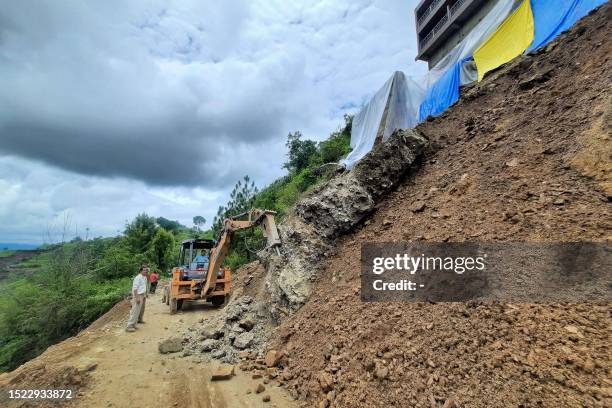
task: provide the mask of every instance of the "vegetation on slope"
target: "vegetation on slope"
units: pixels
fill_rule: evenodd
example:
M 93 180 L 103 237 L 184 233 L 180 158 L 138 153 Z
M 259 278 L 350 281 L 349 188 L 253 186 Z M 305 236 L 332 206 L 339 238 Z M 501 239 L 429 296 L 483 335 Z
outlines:
M 7 257 L 11 255 L 16 251 L 7 248 L 5 249 L 0 249 L 0 258 L 3 257 Z
M 213 237 L 218 237 L 224 219 L 241 214 L 254 207 L 276 211 L 279 219 L 307 192 L 317 184 L 330 178 L 330 171 L 337 167 L 327 165 L 336 163 L 346 156 L 351 150 L 350 143 L 351 136 L 352 116 L 345 115 L 343 125 L 337 130 L 331 133 L 328 139 L 318 143 L 304 138 L 300 132 L 289 133 L 286 145 L 288 149 L 287 160 L 283 167 L 288 170 L 288 174 L 278 179 L 260 191 L 256 187 L 254 182 L 247 175 L 236 184 L 226 205 L 219 207 L 211 228 L 206 234 Z M 225 260 L 226 265 L 234 269 L 255 259 L 255 251 L 264 246 L 260 230 L 249 230 L 240 232 Z

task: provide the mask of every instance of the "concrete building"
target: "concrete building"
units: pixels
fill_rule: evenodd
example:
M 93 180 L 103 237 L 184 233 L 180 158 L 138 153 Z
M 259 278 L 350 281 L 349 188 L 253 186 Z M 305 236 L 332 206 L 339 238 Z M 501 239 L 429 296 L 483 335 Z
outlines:
M 488 13 L 499 0 L 421 0 L 415 11 L 415 16 L 418 46 L 418 54 L 416 59 L 428 62 L 430 69 L 434 66 L 469 33 L 472 28 Z

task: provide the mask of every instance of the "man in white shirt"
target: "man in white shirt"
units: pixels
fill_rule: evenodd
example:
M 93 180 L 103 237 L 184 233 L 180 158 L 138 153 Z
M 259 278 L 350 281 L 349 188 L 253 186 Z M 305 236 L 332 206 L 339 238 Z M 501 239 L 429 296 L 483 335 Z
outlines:
M 140 269 L 139 274 L 134 278 L 132 288 L 132 306 L 130 312 L 126 329 L 127 332 L 135 332 L 137 323 L 144 323 L 142 319 L 144 313 L 146 297 L 148 267 L 144 264 Z

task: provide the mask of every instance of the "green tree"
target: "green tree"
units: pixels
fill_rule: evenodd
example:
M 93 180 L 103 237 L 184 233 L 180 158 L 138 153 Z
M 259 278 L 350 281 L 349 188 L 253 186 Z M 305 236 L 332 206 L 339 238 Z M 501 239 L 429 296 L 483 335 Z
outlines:
M 144 260 L 142 254 L 138 256 L 132 253 L 125 240 L 119 240 L 116 244 L 107 249 L 97 263 L 95 273 L 96 277 L 101 281 L 123 277 L 135 276 L 139 266 Z
M 221 231 L 224 219 L 249 211 L 253 206 L 254 198 L 258 191 L 258 189 L 248 175 L 245 175 L 243 179 L 238 181 L 230 194 L 230 199 L 225 206 L 220 206 L 218 209 L 217 214 L 213 220 L 212 229 L 216 236 Z
M 317 146 L 315 142 L 311 140 L 302 140 L 302 136 L 301 132 L 298 131 L 288 134 L 286 145 L 288 149 L 288 161 L 282 166 L 291 172 L 296 173 L 307 167 L 310 164 L 311 158 L 317 154 Z
M 132 252 L 137 253 L 146 253 L 157 229 L 156 219 L 144 213 L 138 214 L 132 222 L 127 224 L 124 233 Z
M 175 220 L 170 220 L 163 217 L 157 217 L 156 220 L 157 224 L 161 227 L 168 231 L 173 233 L 177 233 L 182 230 L 186 230 L 188 228 L 179 222 Z
M 353 115 L 344 115 L 344 126 L 332 133 L 328 139 L 319 143 L 319 150 L 321 161 L 320 159 L 321 164 L 330 163 L 336 163 L 346 156 L 351 150 L 350 144 Z
M 197 215 L 199 216 L 193 216 L 193 223 L 197 231 L 201 231 L 201 229 L 206 222 L 206 219 L 202 216 Z
M 169 232 L 162 228 L 158 228 L 152 240 L 151 246 L 148 255 L 152 262 L 160 268 L 162 272 L 168 271 L 173 264 L 175 259 L 174 247 L 175 241 L 174 236 Z

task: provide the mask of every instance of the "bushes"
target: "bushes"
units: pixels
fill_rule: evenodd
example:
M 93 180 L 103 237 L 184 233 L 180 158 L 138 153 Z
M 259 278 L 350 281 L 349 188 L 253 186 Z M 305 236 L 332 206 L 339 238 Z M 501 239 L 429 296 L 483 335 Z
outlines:
M 36 265 L 39 269 L 37 273 L 11 281 L 0 282 L 0 371 L 12 370 L 24 362 L 42 353 L 48 346 L 75 334 L 84 328 L 129 293 L 132 277 L 136 275 L 140 264 L 145 262 L 163 271 L 171 267 L 176 252 L 174 235 L 158 225 L 153 217 L 141 214 L 125 227 L 125 236 L 103 239 L 99 238 L 87 241 L 78 240 L 54 246 L 47 252 L 29 260 L 28 266 Z
M 144 213 L 138 215 L 132 222 L 127 224 L 124 233 L 132 252 L 137 253 L 145 253 L 147 250 L 156 230 L 157 226 L 156 219 Z
M 97 263 L 95 272 L 95 276 L 98 281 L 102 281 L 106 280 L 135 275 L 138 268 L 144 259 L 144 256 L 136 256 L 130 252 L 127 246 L 119 242 L 106 250 Z
M 88 246 L 84 244 L 73 248 L 62 247 L 51 254 L 49 262 L 38 274 L 1 284 L 0 289 L 0 371 L 12 370 L 19 365 L 43 352 L 47 347 L 78 332 L 111 307 L 129 292 L 130 278 L 124 278 L 101 282 L 94 281 L 89 274 L 83 273 L 91 259 Z
M 147 252 L 147 258 L 151 260 L 161 271 L 166 271 L 170 269 L 176 257 L 174 236 L 169 232 L 162 228 L 158 228 L 150 243 L 150 247 Z
M 282 166 L 290 171 L 288 175 L 278 179 L 262 190 L 254 194 L 253 201 L 253 206 L 277 211 L 282 218 L 288 209 L 296 203 L 303 194 L 319 183 L 327 179 L 320 170 L 320 166 L 330 163 L 337 163 L 351 151 L 350 143 L 352 120 L 352 116 L 345 115 L 344 119 L 345 123 L 340 129 L 332 133 L 327 140 L 318 143 L 308 140 L 303 140 L 300 132 L 289 133 L 287 142 L 288 152 L 288 161 Z
M 332 133 L 328 139 L 319 144 L 319 153 L 321 164 L 339 162 L 342 158 L 346 157 L 351 150 L 350 143 L 352 122 L 353 116 L 346 115 L 344 116 L 345 124 L 341 129 Z

